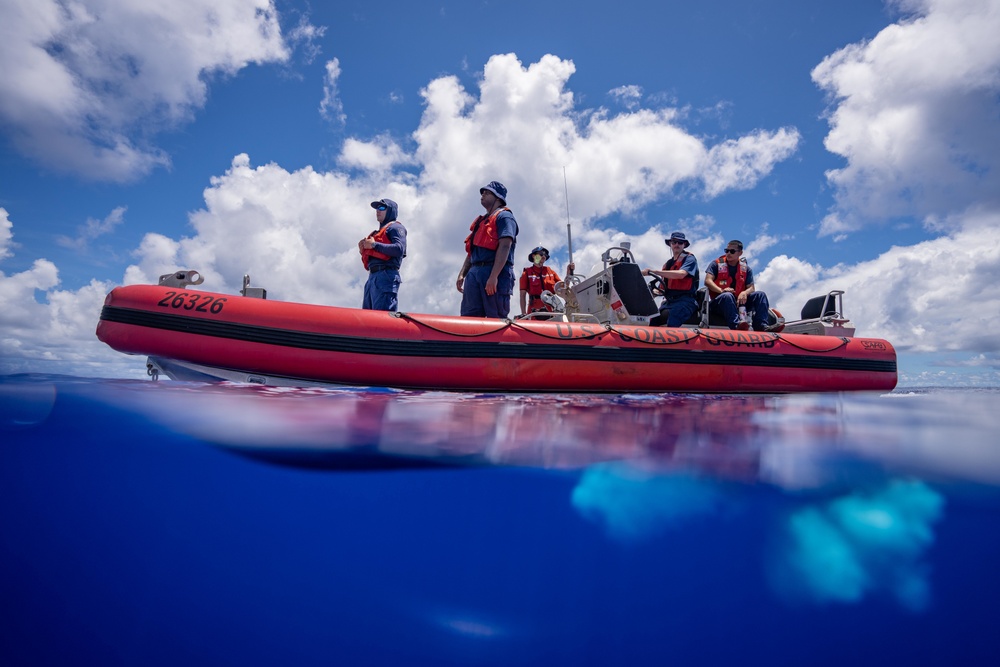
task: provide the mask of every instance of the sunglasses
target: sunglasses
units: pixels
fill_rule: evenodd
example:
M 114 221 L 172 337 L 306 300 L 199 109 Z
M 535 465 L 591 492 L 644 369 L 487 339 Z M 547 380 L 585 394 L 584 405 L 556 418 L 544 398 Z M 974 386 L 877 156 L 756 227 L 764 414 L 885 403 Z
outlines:
M 685 243 L 684 241 L 676 240 L 671 240 L 667 242 L 671 245 L 684 245 Z
M 741 251 L 735 249 L 726 249 L 726 254 L 735 254 Z
M 376 210 L 379 211 L 385 211 L 387 210 L 387 206 L 383 205 L 379 205 Z

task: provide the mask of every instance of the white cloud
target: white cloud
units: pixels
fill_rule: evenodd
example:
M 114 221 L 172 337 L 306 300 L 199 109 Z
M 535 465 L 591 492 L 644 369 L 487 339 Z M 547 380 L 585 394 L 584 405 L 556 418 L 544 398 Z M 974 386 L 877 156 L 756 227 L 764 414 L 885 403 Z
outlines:
M 167 239 L 153 237 L 138 251 L 139 263 L 128 270 L 128 281 L 150 280 L 177 268 L 197 269 L 206 276 L 206 286 L 235 290 L 246 271 L 274 297 L 357 307 L 364 278 L 355 244 L 376 224 L 368 202 L 385 195 L 400 203 L 400 219 L 409 226 L 408 253 L 402 272 L 401 309 L 422 312 L 457 312 L 460 295 L 454 288 L 454 277 L 461 265 L 468 225 L 479 212 L 478 190 L 486 181 L 500 179 L 510 190 L 509 200 L 521 227 L 520 242 L 529 247 L 542 243 L 553 249 L 565 246 L 565 200 L 551 193 L 563 194 L 563 164 L 569 179 L 581 267 L 597 262 L 605 240 L 627 238 L 618 231 L 593 227 L 593 221 L 612 212 L 629 210 L 668 195 L 679 184 L 719 192 L 741 186 L 768 173 L 777 155 L 794 144 L 786 131 L 754 133 L 749 142 L 735 141 L 741 148 L 716 153 L 673 123 L 673 113 L 643 111 L 613 116 L 602 110 L 589 112 L 584 128 L 576 127 L 572 93 L 565 89 L 574 64 L 549 55 L 525 68 L 513 55 L 494 56 L 486 66 L 478 100 L 464 90 L 452 76 L 435 79 L 422 92 L 427 105 L 420 126 L 413 134 L 415 149 L 411 154 L 386 136 L 345 142 L 338 164 L 353 173 L 317 172 L 309 167 L 292 173 L 274 164 L 252 167 L 248 155 L 236 156 L 229 171 L 214 180 L 205 195 L 206 207 L 191 216 L 195 234 L 168 247 Z M 656 224 L 644 237 L 632 237 L 640 260 L 662 264 L 664 230 Z M 388 168 L 415 165 L 415 173 Z M 719 168 L 728 161 L 735 163 L 732 169 Z
M 337 163 L 343 168 L 357 168 L 368 171 L 379 171 L 388 172 L 398 166 L 412 164 L 414 159 L 409 155 L 388 135 L 381 135 L 368 142 L 353 138 L 346 139 Z
M 813 79 L 832 96 L 827 148 L 847 158 L 847 165 L 828 174 L 836 194 L 836 205 L 822 223 L 820 233 L 840 241 L 863 226 L 910 214 L 923 220 L 926 229 L 943 235 L 910 247 L 892 247 L 878 257 L 852 265 L 820 266 L 782 255 L 773 259 L 758 275 L 758 283 L 787 317 L 797 317 L 806 299 L 832 289 L 846 289 L 845 309 L 862 335 L 884 337 L 906 352 L 977 352 L 995 355 L 1000 346 L 992 332 L 1000 323 L 1000 299 L 981 276 L 1000 273 L 1000 124 L 996 123 L 1000 83 L 1000 4 L 987 0 L 910 0 L 897 6 L 911 15 L 883 30 L 869 42 L 851 45 L 826 58 L 813 72 Z
M 5 208 L 0 207 L 0 261 L 12 255 L 10 248 L 13 236 L 12 231 L 13 226 L 8 213 Z
M 127 207 L 116 207 L 111 213 L 102 220 L 88 218 L 85 224 L 79 227 L 77 236 L 73 238 L 62 236 L 57 237 L 57 243 L 63 246 L 80 250 L 84 249 L 94 240 L 113 231 L 118 226 L 124 222 L 124 217 Z
M 115 353 L 97 340 L 94 334 L 105 295 L 114 285 L 94 280 L 76 291 L 57 290 L 59 280 L 57 267 L 49 260 L 39 259 L 29 269 L 9 276 L 0 271 L 0 301 L 4 306 L 0 311 L 0 373 L 37 372 L 65 373 L 83 376 L 137 376 L 142 366 L 124 355 Z M 44 293 L 46 302 L 38 302 L 35 297 L 36 292 Z
M 326 63 L 323 91 L 323 98 L 320 105 L 320 114 L 326 120 L 343 126 L 346 122 L 346 115 L 343 108 L 343 104 L 339 97 L 338 80 L 341 73 L 339 59 L 335 58 Z
M 0 78 L 0 116 L 18 150 L 49 168 L 97 180 L 127 181 L 141 177 L 156 167 L 169 164 L 169 157 L 149 142 L 152 133 L 186 120 L 205 102 L 208 76 L 215 74 L 231 75 L 251 63 L 282 62 L 288 58 L 272 0 L 182 0 L 165 5 L 135 0 L 81 0 L 71 3 L 54 0 L 10 0 L 0 3 L 0 60 L 5 74 Z
M 288 33 L 287 42 L 302 53 L 303 62 L 310 64 L 320 55 L 321 50 L 317 43 L 326 34 L 326 27 L 312 25 L 306 15 L 299 17 L 299 22 Z
M 637 85 L 628 85 L 618 87 L 609 91 L 609 95 L 622 105 L 628 109 L 633 110 L 639 106 L 643 94 L 642 87 Z
M 793 128 L 782 128 L 775 132 L 758 131 L 750 135 L 734 140 L 728 140 L 711 148 L 707 157 L 708 164 L 703 177 L 706 197 L 712 198 L 730 189 L 745 190 L 754 187 L 763 175 L 770 173 L 775 164 L 788 158 L 796 151 L 800 138 L 798 131 Z
M 956 367 L 984 368 L 993 369 L 1000 369 L 1000 358 L 996 355 L 976 354 L 962 359 L 954 360 L 943 360 L 938 365 L 947 367 L 951 366 Z
M 1000 206 L 1000 169 L 996 169 L 1000 148 L 1000 124 L 997 119 L 1000 82 L 1000 5 L 993 0 L 909 0 L 897 3 L 909 16 L 886 28 L 870 41 L 849 45 L 828 57 L 812 71 L 813 80 L 830 95 L 833 105 L 829 113 L 830 130 L 824 145 L 847 160 L 847 165 L 827 173 L 836 190 L 837 206 L 822 223 L 821 234 L 836 235 L 855 231 L 865 225 L 899 216 L 940 217 L 962 210 L 974 202 L 994 208 Z
M 786 318 L 796 319 L 806 300 L 832 289 L 843 289 L 846 314 L 857 325 L 859 335 L 886 338 L 898 349 L 914 352 L 973 351 L 1000 352 L 1000 341 L 994 333 L 1000 325 L 1000 302 L 990 281 L 983 280 L 983 275 L 1000 275 L 1000 244 L 996 235 L 1000 225 L 1000 211 L 970 211 L 949 222 L 958 231 L 913 246 L 893 247 L 875 259 L 853 265 L 817 266 L 782 255 L 772 260 L 757 276 L 757 285 L 767 292 L 772 305 L 782 311 Z
M 786 236 L 776 236 L 768 233 L 769 224 L 764 223 L 761 228 L 760 233 L 750 243 L 744 243 L 745 251 L 744 253 L 750 262 L 753 257 L 761 255 L 765 251 L 777 245 L 783 240 L 790 238 Z

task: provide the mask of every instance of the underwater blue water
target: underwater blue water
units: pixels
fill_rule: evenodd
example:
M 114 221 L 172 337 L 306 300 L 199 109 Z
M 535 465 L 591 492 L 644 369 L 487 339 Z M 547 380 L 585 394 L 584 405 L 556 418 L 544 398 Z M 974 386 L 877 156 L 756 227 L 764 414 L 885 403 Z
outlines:
M 902 390 L 889 394 L 753 396 L 631 395 L 483 395 L 367 389 L 301 389 L 33 376 L 0 376 L 0 665 L 504 665 L 765 664 L 769 665 L 1000 664 L 996 623 L 1000 588 L 1000 390 Z

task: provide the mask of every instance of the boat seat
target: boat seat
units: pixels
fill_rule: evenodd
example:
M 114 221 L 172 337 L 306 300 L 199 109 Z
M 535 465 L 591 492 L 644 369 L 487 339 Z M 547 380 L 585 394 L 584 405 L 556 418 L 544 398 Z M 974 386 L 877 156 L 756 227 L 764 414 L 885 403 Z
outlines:
M 638 265 L 630 262 L 618 262 L 611 266 L 611 276 L 615 290 L 627 312 L 634 316 L 652 316 L 657 314 L 659 310 L 646 282 Z
M 698 309 L 694 312 L 685 324 L 704 327 L 711 324 L 709 305 L 710 300 L 708 297 L 707 288 L 701 286 L 695 293 L 696 301 L 698 305 Z
M 831 315 L 838 315 L 836 300 L 833 293 L 828 294 L 811 298 L 806 302 L 801 311 L 801 320 L 812 320 Z

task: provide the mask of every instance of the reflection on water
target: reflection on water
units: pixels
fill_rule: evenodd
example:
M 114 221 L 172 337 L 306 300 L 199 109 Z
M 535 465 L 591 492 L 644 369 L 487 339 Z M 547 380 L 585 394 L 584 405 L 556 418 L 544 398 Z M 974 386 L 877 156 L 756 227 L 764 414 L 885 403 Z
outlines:
M 481 395 L 349 388 L 313 389 L 41 378 L 0 378 L 0 506 L 45 501 L 46 471 L 83 485 L 88 474 L 62 467 L 62 456 L 105 465 L 110 455 L 98 445 L 114 432 L 129 446 L 116 450 L 123 467 L 101 485 L 99 498 L 130 497 L 143 452 L 158 442 L 158 465 L 170 464 L 170 452 L 210 451 L 216 456 L 165 474 L 150 483 L 151 514 L 168 527 L 217 510 L 231 495 L 262 504 L 246 518 L 237 504 L 219 519 L 249 526 L 234 543 L 202 535 L 202 548 L 224 550 L 223 561 L 244 559 L 260 526 L 302 526 L 269 556 L 295 572 L 300 554 L 324 551 L 355 554 L 339 565 L 359 581 L 378 581 L 418 553 L 428 560 L 413 578 L 398 578 L 382 599 L 369 588 L 330 588 L 339 605 L 368 607 L 372 619 L 386 614 L 372 599 L 400 607 L 408 599 L 428 625 L 466 641 L 516 642 L 529 633 L 577 636 L 556 626 L 560 614 L 587 627 L 614 622 L 592 609 L 620 609 L 625 600 L 580 591 L 631 582 L 633 598 L 650 586 L 649 619 L 621 615 L 650 632 L 659 608 L 691 586 L 719 598 L 720 608 L 744 598 L 760 601 L 757 585 L 777 609 L 857 609 L 882 602 L 910 617 L 925 617 L 969 581 L 942 590 L 941 580 L 964 576 L 1000 594 L 996 575 L 961 564 L 966 553 L 1000 555 L 994 530 L 1000 479 L 1000 449 L 994 445 L 1000 405 L 998 391 L 932 391 L 885 394 L 758 396 L 624 395 Z M 534 569 L 549 573 L 525 598 L 558 601 L 534 613 L 504 607 Z M 958 526 L 977 525 L 965 546 L 940 554 L 941 531 L 951 520 Z M 16 534 L 17 518 L 9 514 L 0 533 L 8 545 L 29 542 L 36 523 Z M 123 510 L 100 499 L 92 501 L 101 522 Z M 392 545 L 364 576 L 372 555 L 358 544 Z M 83 553 L 94 548 L 93 525 L 78 528 L 88 539 L 70 545 Z M 405 591 L 412 581 L 435 581 L 438 590 Z M 440 593 L 456 576 L 465 586 L 461 595 Z M 411 551 L 396 552 L 395 540 L 412 532 Z M 477 655 L 451 656 L 456 664 L 484 661 Z M 316 594 L 312 580 L 298 592 L 304 601 Z M 697 597 L 686 600 L 683 614 L 697 614 Z M 128 531 L 121 533 L 127 549 L 141 551 Z M 60 456 L 35 441 L 61 442 Z M 12 562 L 30 562 L 37 554 L 18 554 Z M 739 627 L 753 627 L 753 615 L 739 618 Z M 593 659 L 585 643 L 574 656 Z M 491 545 L 488 552 L 467 551 L 479 543 Z M 523 655 L 496 655 L 494 665 Z M 800 663 L 793 651 L 778 663 Z M 311 545 L 321 535 L 337 544 Z M 740 574 L 714 582 L 738 565 Z M 663 656 L 633 649 L 633 657 Z M 204 475 L 206 488 L 191 484 Z
M 646 395 L 484 395 L 386 390 L 273 388 L 227 384 L 106 382 L 85 387 L 89 399 L 135 412 L 164 427 L 259 459 L 317 468 L 355 467 L 362 453 L 372 468 L 414 465 L 494 465 L 573 470 L 616 461 L 652 474 L 679 473 L 793 489 L 823 488 L 879 473 L 1000 485 L 1000 448 L 994 446 L 1000 391 L 869 394 L 760 396 Z M 0 419 L 11 425 L 43 420 L 56 396 L 53 384 L 0 383 L 5 399 Z M 74 384 L 65 384 L 59 391 L 74 392 Z

